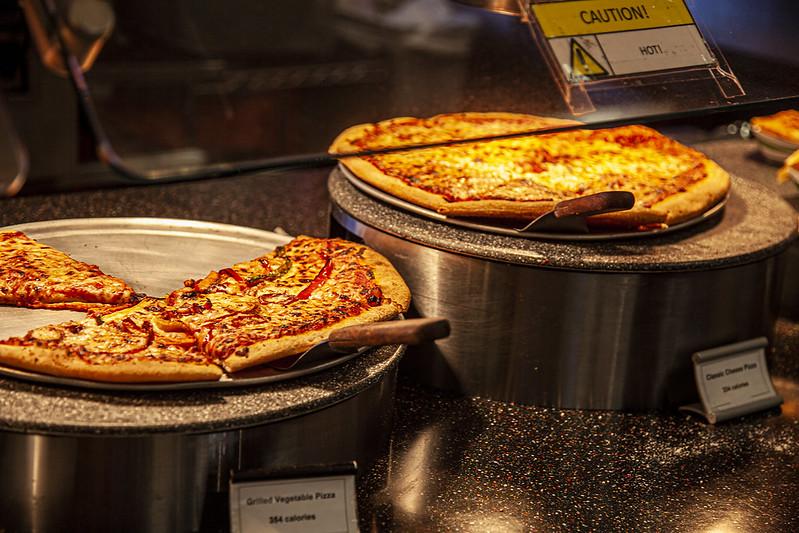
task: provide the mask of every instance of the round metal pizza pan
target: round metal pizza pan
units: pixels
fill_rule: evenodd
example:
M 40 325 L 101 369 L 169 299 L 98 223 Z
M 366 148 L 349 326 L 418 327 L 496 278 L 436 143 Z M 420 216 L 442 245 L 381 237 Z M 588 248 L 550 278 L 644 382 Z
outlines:
M 338 169 L 345 178 L 357 189 L 371 197 L 414 214 L 452 225 L 475 230 L 504 235 L 534 239 L 565 241 L 606 241 L 659 236 L 682 230 L 704 222 L 717 216 L 724 208 L 728 199 L 728 195 L 701 215 L 681 223 L 666 228 L 643 231 L 575 233 L 534 232 L 530 231 L 520 232 L 513 228 L 513 224 L 520 226 L 524 225 L 525 221 L 514 221 L 506 225 L 475 222 L 466 218 L 450 217 L 391 195 L 359 179 L 343 165 L 339 165 Z
M 758 148 L 762 156 L 767 160 L 781 165 L 790 154 L 799 149 L 799 143 L 794 142 L 777 137 L 753 128 L 752 133 L 753 137 L 758 141 Z
M 190 220 L 151 218 L 92 218 L 43 221 L 5 227 L 1 229 L 22 231 L 31 237 L 65 252 L 79 260 L 98 265 L 105 273 L 122 278 L 138 291 L 154 296 L 162 296 L 181 286 L 184 279 L 203 277 L 210 271 L 261 255 L 289 241 L 290 237 L 268 231 L 231 225 Z M 263 366 L 228 375 L 216 381 L 151 383 L 114 383 L 48 375 L 0 365 L 0 375 L 39 383 L 99 390 L 128 391 L 160 391 L 243 387 L 283 381 L 323 371 L 342 364 L 364 353 L 367 349 L 285 372 Z M 56 322 L 82 319 L 85 315 L 79 312 L 21 308 L 0 306 L 0 338 L 23 336 L 31 329 Z

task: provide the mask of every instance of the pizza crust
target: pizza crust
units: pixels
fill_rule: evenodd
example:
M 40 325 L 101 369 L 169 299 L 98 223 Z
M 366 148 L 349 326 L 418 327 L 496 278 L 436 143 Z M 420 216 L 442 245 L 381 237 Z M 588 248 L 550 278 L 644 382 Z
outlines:
M 363 257 L 366 265 L 371 268 L 375 276 L 375 282 L 379 286 L 383 296 L 383 303 L 360 314 L 340 321 L 327 327 L 293 336 L 262 341 L 249 345 L 245 355 L 232 355 L 221 362 L 222 366 L 229 372 L 234 372 L 273 361 L 291 355 L 301 353 L 318 343 L 327 339 L 331 331 L 344 327 L 381 321 L 394 318 L 408 309 L 411 297 L 409 289 L 402 278 L 386 258 L 369 248 L 364 247 Z
M 430 117 L 430 121 L 453 118 L 500 120 L 518 121 L 526 127 L 513 128 L 509 125 L 504 133 L 520 133 L 526 131 L 533 131 L 551 127 L 580 125 L 584 123 L 574 120 L 523 114 L 502 112 L 466 112 L 453 114 L 441 114 Z M 335 138 L 328 151 L 333 154 L 344 154 L 363 151 L 353 142 L 359 139 L 367 132 L 374 127 L 374 124 L 367 123 L 352 126 L 346 129 Z M 380 124 L 389 127 L 406 122 L 416 122 L 420 119 L 416 117 L 397 117 L 381 121 Z M 476 138 L 491 135 L 486 132 L 470 136 Z M 458 140 L 468 140 L 468 137 Z
M 222 370 L 214 364 L 203 365 L 195 363 L 132 360 L 111 364 L 89 364 L 66 348 L 51 348 L 33 345 L 20 345 L 0 344 L 0 363 L 8 366 L 51 375 L 107 382 L 162 382 L 218 380 L 222 375 Z
M 671 196 L 658 203 L 654 204 L 652 208 L 668 212 L 666 223 L 671 226 L 698 216 L 723 199 L 729 191 L 730 185 L 730 178 L 728 173 L 712 160 L 704 159 L 703 167 L 704 178 L 688 187 L 686 191 Z
M 366 160 L 357 158 L 349 158 L 339 161 L 352 171 L 354 175 L 366 182 L 392 195 L 446 215 L 451 203 L 447 201 L 441 196 L 407 184 L 401 180 L 387 175 Z
M 799 170 L 799 149 L 787 157 L 783 165 L 779 170 L 777 176 L 779 182 L 782 183 L 789 181 L 791 178 L 791 172 Z

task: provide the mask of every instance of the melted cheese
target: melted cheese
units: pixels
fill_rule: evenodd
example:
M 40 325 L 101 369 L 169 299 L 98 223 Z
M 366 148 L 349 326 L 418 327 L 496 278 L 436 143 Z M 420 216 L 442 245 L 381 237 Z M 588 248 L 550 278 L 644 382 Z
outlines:
M 190 280 L 185 288 L 166 297 L 167 313 L 172 312 L 170 317 L 185 323 L 188 328 L 196 333 L 201 349 L 215 358 L 223 359 L 255 342 L 294 335 L 328 326 L 383 302 L 382 294 L 374 280 L 372 271 L 361 259 L 363 247 L 339 240 L 299 237 L 288 244 L 254 260 L 235 265 L 228 271 L 213 272 L 198 282 Z
M 706 157 L 642 125 L 621 128 L 595 131 L 583 130 L 388 154 L 365 158 L 385 174 L 401 180 L 410 185 L 442 196 L 452 202 L 491 199 L 519 201 L 558 200 L 609 190 L 628 190 L 635 194 L 637 202 L 649 206 L 672 194 L 682 191 L 703 176 L 693 171 Z M 387 123 L 384 127 L 378 124 L 356 143 L 363 149 L 386 147 L 406 142 L 422 143 L 444 140 L 452 134 L 432 129 L 435 125 L 419 121 L 412 125 Z M 476 127 L 472 136 L 486 134 L 496 129 L 495 125 L 489 128 Z
M 97 313 L 92 317 L 80 322 L 70 322 L 37 328 L 28 333 L 23 339 L 11 339 L 3 343 L 43 346 L 58 350 L 62 349 L 90 364 L 112 365 L 116 363 L 139 360 L 146 361 L 180 362 L 205 365 L 210 364 L 206 356 L 198 352 L 193 335 L 178 331 L 164 331 L 157 327 L 154 320 L 164 308 L 157 300 L 147 298 L 138 304 L 121 310 L 108 313 Z
M 61 252 L 43 244 L 39 243 L 20 232 L 0 232 L 0 303 L 35 306 L 52 303 L 77 302 L 117 304 L 128 302 L 133 294 L 133 290 L 120 279 L 102 273 L 97 266 L 78 261 Z

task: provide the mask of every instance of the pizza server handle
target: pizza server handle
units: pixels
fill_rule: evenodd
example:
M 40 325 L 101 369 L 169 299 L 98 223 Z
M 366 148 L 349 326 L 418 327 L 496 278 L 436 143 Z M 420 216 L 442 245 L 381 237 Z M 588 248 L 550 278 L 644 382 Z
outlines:
M 561 218 L 571 216 L 580 216 L 585 217 L 604 213 L 627 210 L 631 209 L 635 203 L 635 197 L 630 191 L 605 191 L 590 195 L 562 201 L 557 204 L 553 211 L 555 218 Z
M 450 332 L 450 325 L 448 320 L 443 318 L 419 318 L 415 319 L 398 320 L 351 326 L 332 331 L 329 336 L 328 343 L 331 348 L 338 351 L 345 351 L 359 348 L 365 346 L 375 346 L 393 344 L 404 344 L 413 345 L 447 337 Z

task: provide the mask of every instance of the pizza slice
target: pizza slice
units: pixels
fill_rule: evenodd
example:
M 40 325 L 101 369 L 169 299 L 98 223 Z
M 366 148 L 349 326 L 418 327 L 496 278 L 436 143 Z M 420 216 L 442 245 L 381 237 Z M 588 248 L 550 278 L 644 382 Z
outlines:
M 117 305 L 133 303 L 136 297 L 133 289 L 120 279 L 103 273 L 98 266 L 79 261 L 60 251 L 38 242 L 19 231 L 2 231 L 0 235 L 0 303 L 25 307 L 83 311 L 102 305 Z
M 201 350 L 231 372 L 258 365 L 304 351 L 326 338 L 333 329 L 392 318 L 407 310 L 410 300 L 410 292 L 401 277 L 386 259 L 367 247 L 338 239 L 323 239 L 301 236 L 269 253 L 255 259 L 213 272 L 200 281 L 188 280 L 185 287 L 169 295 L 165 300 L 168 310 L 161 316 L 171 321 L 171 325 L 161 324 L 166 329 L 182 329 L 194 332 Z
M 218 380 L 222 374 L 221 369 L 198 349 L 195 337 L 187 332 L 160 328 L 157 318 L 164 309 L 163 303 L 151 298 L 145 298 L 136 305 L 108 312 L 95 310 L 84 320 L 44 326 L 34 329 L 24 336 L 0 341 L 0 364 L 53 375 L 112 382 L 150 382 Z
M 770 135 L 786 142 L 799 144 L 799 110 L 791 109 L 778 112 L 772 115 L 752 118 L 751 123 L 756 132 L 763 133 Z

